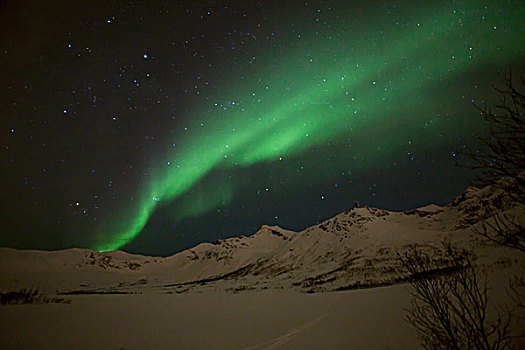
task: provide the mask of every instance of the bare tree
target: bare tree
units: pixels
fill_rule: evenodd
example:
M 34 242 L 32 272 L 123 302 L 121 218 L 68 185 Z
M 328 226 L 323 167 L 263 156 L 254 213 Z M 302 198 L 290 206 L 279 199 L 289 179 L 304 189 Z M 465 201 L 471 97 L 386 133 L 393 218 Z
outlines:
M 467 158 L 471 160 L 471 164 L 458 164 L 469 168 L 481 170 L 481 176 L 477 178 L 477 182 L 482 185 L 487 185 L 492 182 L 494 186 L 500 187 L 513 203 L 509 206 L 515 209 L 508 211 L 490 204 L 486 204 L 486 210 L 489 215 L 480 225 L 473 227 L 473 232 L 491 242 L 517 250 L 525 254 L 525 75 L 522 70 L 517 79 L 513 79 L 511 70 L 504 80 L 504 88 L 493 87 L 499 95 L 499 102 L 493 105 L 476 106 L 484 120 L 488 122 L 490 126 L 489 135 L 481 138 L 482 146 L 480 150 L 468 152 Z M 525 310 L 525 277 L 522 273 L 510 279 L 509 288 L 509 295 L 515 302 L 517 309 Z
M 510 323 L 513 312 L 494 313 L 491 319 L 488 315 L 488 295 L 486 281 L 486 274 L 481 274 L 473 261 L 473 257 L 469 252 L 453 247 L 449 242 L 444 245 L 443 257 L 431 256 L 413 248 L 400 257 L 401 264 L 408 273 L 412 297 L 412 304 L 407 316 L 407 321 L 415 327 L 423 342 L 423 347 L 427 349 L 511 349 Z M 473 232 L 491 242 L 525 253 L 525 76 L 521 73 L 517 84 L 509 72 L 503 88 L 494 87 L 500 98 L 499 103 L 492 105 L 476 106 L 484 120 L 488 122 L 490 127 L 488 136 L 481 137 L 481 148 L 466 154 L 469 164 L 457 164 L 464 167 L 480 170 L 482 174 L 476 178 L 477 185 L 485 186 L 490 185 L 502 191 L 495 201 L 482 199 L 483 209 L 479 224 L 472 227 Z M 509 297 L 515 301 L 515 310 L 525 308 L 525 279 L 522 274 L 511 279 Z
M 523 199 L 525 186 L 525 133 L 525 75 L 521 73 L 519 79 L 513 79 L 512 70 L 504 79 L 504 88 L 493 87 L 499 96 L 499 100 L 496 104 L 481 105 L 475 105 L 484 120 L 489 123 L 489 132 L 488 136 L 481 137 L 481 148 L 475 151 L 470 151 L 466 156 L 472 163 L 459 165 L 482 170 L 482 174 L 477 181 L 484 185 L 491 184 L 502 178 L 506 178 L 514 182 L 516 199 Z
M 522 72 L 518 79 L 513 79 L 512 70 L 504 79 L 504 88 L 494 87 L 499 96 L 499 101 L 493 105 L 475 106 L 480 112 L 483 119 L 489 123 L 489 134 L 480 138 L 482 147 L 466 154 L 466 158 L 471 162 L 457 165 L 473 169 L 481 170 L 481 175 L 477 177 L 476 182 L 481 185 L 489 185 L 500 187 L 512 202 L 512 206 L 517 207 L 513 214 L 489 204 L 485 205 L 489 215 L 482 225 L 473 229 L 475 233 L 495 243 L 515 249 L 525 253 L 525 221 L 524 217 L 525 191 L 525 76 Z
M 490 216 L 478 226 L 474 226 L 472 230 L 474 233 L 494 243 L 514 249 L 518 250 L 525 254 L 525 221 L 523 211 L 521 208 L 517 213 L 507 213 L 491 206 L 487 206 L 487 210 L 490 214 Z
M 411 284 L 410 289 L 413 298 L 411 307 L 408 311 L 407 321 L 415 327 L 418 334 L 423 340 L 423 348 L 428 349 L 513 349 L 510 340 L 510 317 L 504 317 L 500 314 L 495 315 L 491 320 L 488 315 L 488 296 L 486 282 L 486 276 L 480 279 L 480 274 L 473 262 L 471 254 L 464 250 L 459 250 L 447 242 L 444 246 L 443 258 L 437 258 L 424 253 L 413 247 L 399 258 L 408 275 Z

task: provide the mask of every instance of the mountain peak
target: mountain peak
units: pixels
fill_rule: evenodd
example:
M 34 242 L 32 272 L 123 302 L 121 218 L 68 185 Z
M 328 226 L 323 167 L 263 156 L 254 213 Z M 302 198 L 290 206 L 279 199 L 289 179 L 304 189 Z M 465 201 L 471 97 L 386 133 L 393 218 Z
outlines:
M 258 231 L 267 230 L 274 230 L 279 231 L 283 231 L 285 230 L 277 225 L 273 225 L 273 226 L 263 224 L 259 229 Z
M 266 225 L 262 225 L 259 229 L 254 235 L 254 236 L 259 235 L 274 235 L 282 238 L 286 240 L 287 239 L 293 234 L 293 231 L 286 230 L 276 225 L 272 226 Z

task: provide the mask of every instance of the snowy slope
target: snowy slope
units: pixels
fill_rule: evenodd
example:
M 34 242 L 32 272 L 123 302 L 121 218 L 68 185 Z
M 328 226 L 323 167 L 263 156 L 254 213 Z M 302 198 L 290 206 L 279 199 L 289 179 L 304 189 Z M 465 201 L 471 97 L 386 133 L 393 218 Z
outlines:
M 487 246 L 471 232 L 473 227 L 489 217 L 488 206 L 499 212 L 511 212 L 523 219 L 525 215 L 523 205 L 514 203 L 501 184 L 480 189 L 471 187 L 445 208 L 433 204 L 407 212 L 392 212 L 375 208 L 357 206 L 298 233 L 275 226 L 262 226 L 254 235 L 237 237 L 199 245 L 166 258 L 155 258 L 129 254 L 119 251 L 100 253 L 79 249 L 50 252 L 28 251 L 0 248 L 0 290 L 9 290 L 25 287 L 37 287 L 51 292 L 100 293 L 139 293 L 146 292 L 177 293 L 210 289 L 237 291 L 253 289 L 297 289 L 310 292 L 337 290 L 392 284 L 402 280 L 397 261 L 397 253 L 401 254 L 411 245 L 417 245 L 424 249 L 437 252 L 444 238 L 475 251 L 480 260 L 486 264 L 511 265 L 516 262 L 516 257 L 502 248 Z
M 130 254 L 120 251 L 105 253 L 100 253 L 85 249 L 71 249 L 55 251 L 21 250 L 6 248 L 0 248 L 0 290 L 13 290 L 23 288 L 37 288 L 45 292 L 52 292 L 83 288 L 89 289 L 96 288 L 108 288 L 123 281 L 135 281 L 140 270 L 148 264 L 157 262 L 162 259 Z

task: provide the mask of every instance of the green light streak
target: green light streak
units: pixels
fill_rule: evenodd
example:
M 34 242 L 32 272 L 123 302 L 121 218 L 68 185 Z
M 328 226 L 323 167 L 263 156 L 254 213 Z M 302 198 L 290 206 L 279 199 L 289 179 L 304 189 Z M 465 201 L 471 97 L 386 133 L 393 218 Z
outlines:
M 248 167 L 260 162 L 299 155 L 315 145 L 345 137 L 353 130 L 364 132 L 369 128 L 380 128 L 386 123 L 385 116 L 402 115 L 408 123 L 419 115 L 430 114 L 432 101 L 424 103 L 427 98 L 425 91 L 473 69 L 489 64 L 511 62 L 525 55 L 521 43 L 525 42 L 523 23 L 523 6 L 512 4 L 500 4 L 503 12 L 491 7 L 485 12 L 482 2 L 455 3 L 455 13 L 450 6 L 426 6 L 413 18 L 421 18 L 420 22 L 410 24 L 379 36 L 375 29 L 366 30 L 366 25 L 357 39 L 348 34 L 337 42 L 317 40 L 313 33 L 307 41 L 315 44 L 292 50 L 281 58 L 281 70 L 271 73 L 268 67 L 250 73 L 251 78 L 239 83 L 237 89 L 233 88 L 220 100 L 227 101 L 229 96 L 234 96 L 238 106 L 230 106 L 224 111 L 211 105 L 206 108 L 216 110 L 203 128 L 196 121 L 184 139 L 178 141 L 176 156 L 172 154 L 156 165 L 153 180 L 144 186 L 145 191 L 131 220 L 122 222 L 107 235 L 107 241 L 96 246 L 99 251 L 118 249 L 133 240 L 142 230 L 157 206 L 173 201 L 191 189 L 212 170 L 220 168 Z M 200 199 L 174 215 L 178 219 L 199 215 L 214 208 L 216 203 L 230 202 L 235 192 L 231 185 L 224 183 L 209 192 L 209 200 Z M 386 140 L 369 140 L 374 149 L 388 146 Z M 410 134 L 411 128 L 396 130 L 398 136 Z M 196 110 L 195 115 L 206 114 L 201 110 Z M 362 152 L 373 154 L 371 150 L 363 148 Z M 263 83 L 255 77 L 265 77 Z M 392 23 L 387 17 L 380 20 Z

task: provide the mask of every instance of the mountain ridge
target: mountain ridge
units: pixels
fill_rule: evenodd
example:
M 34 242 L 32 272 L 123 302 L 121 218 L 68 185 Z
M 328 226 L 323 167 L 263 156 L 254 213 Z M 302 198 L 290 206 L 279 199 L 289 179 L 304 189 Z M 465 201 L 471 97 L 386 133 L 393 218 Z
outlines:
M 30 283 L 44 289 L 54 289 L 58 292 L 101 290 L 111 292 L 145 292 L 176 293 L 209 289 L 218 289 L 231 291 L 291 288 L 309 292 L 329 291 L 396 283 L 403 280 L 396 255 L 415 245 L 431 253 L 439 254 L 441 242 L 445 239 L 475 251 L 481 261 L 488 265 L 496 261 L 506 266 L 516 259 L 502 248 L 486 245 L 471 230 L 488 217 L 493 210 L 518 212 L 520 218 L 525 217 L 523 205 L 514 201 L 501 183 L 482 188 L 469 187 L 446 206 L 431 204 L 408 211 L 398 212 L 358 205 L 299 232 L 275 226 L 262 225 L 253 235 L 235 237 L 199 244 L 191 248 L 167 257 L 150 257 L 118 251 L 100 253 L 84 249 L 72 249 L 50 252 L 17 250 L 9 248 L 0 248 L 0 290 Z

